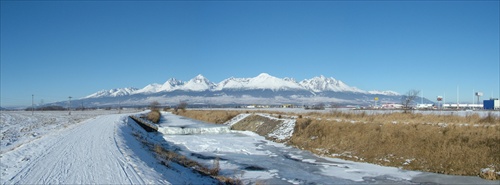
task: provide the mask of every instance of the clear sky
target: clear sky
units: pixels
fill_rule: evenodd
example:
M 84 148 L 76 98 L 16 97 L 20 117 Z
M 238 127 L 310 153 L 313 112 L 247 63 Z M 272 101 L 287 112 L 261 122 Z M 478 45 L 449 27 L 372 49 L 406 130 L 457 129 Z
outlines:
M 447 101 L 456 101 L 457 85 L 460 91 L 460 99 L 471 102 L 473 98 L 473 90 L 484 92 L 486 98 L 500 96 L 500 54 L 499 1 L 327 1 L 238 1 L 192 2 L 172 1 L 61 1 L 1 1 L 1 106 L 19 106 L 31 105 L 31 95 L 35 94 L 35 103 L 67 100 L 68 95 L 79 98 L 104 89 L 131 87 L 141 88 L 152 83 L 163 83 L 171 77 L 186 81 L 200 74 L 217 83 L 228 77 L 254 77 L 263 72 L 282 78 L 291 77 L 298 81 L 321 75 L 332 77 L 363 90 L 392 90 L 403 94 L 411 89 L 421 89 L 425 97 L 434 100 L 436 96 L 445 94 Z

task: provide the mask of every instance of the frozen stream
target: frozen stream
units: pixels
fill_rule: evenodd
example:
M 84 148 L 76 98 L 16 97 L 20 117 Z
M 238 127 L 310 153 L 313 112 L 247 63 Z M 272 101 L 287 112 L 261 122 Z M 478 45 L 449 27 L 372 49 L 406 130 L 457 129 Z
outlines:
M 182 154 L 207 165 L 211 165 L 214 159 L 219 158 L 222 175 L 231 176 L 241 179 L 246 183 L 260 182 L 266 184 L 281 184 L 285 183 L 296 184 L 420 184 L 498 184 L 500 181 L 489 181 L 474 177 L 454 176 L 403 170 L 393 167 L 386 167 L 365 163 L 353 162 L 334 158 L 320 157 L 308 152 L 266 140 L 265 138 L 251 132 L 231 131 L 221 129 L 219 125 L 215 126 L 185 118 L 168 113 L 164 113 L 162 127 L 195 128 L 205 128 L 211 131 L 204 134 L 197 134 L 203 132 L 194 132 L 188 135 L 184 132 L 177 133 L 173 132 L 163 135 L 163 139 L 170 145 L 179 150 Z

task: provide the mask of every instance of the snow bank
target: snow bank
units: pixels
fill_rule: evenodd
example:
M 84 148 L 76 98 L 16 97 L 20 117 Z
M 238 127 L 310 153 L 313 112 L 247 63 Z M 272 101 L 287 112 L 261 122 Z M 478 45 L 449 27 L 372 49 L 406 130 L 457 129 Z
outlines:
M 227 125 L 231 127 L 233 125 L 246 118 L 252 114 L 240 114 L 236 116 L 230 120 L 224 123 L 224 125 Z

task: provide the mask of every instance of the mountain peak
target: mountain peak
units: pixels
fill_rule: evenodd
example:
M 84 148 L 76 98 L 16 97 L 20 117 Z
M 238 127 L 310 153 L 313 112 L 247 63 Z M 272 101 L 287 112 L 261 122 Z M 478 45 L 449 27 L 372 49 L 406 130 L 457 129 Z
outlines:
M 256 77 L 273 77 L 267 73 L 261 73 Z
M 200 91 L 211 90 L 214 86 L 215 88 L 215 84 L 211 82 L 206 78 L 202 75 L 200 74 L 190 80 L 178 89 L 181 89 L 179 90 L 194 91 Z
M 354 87 L 351 87 L 342 82 L 342 81 L 334 79 L 335 78 L 331 77 L 328 78 L 322 75 L 318 76 L 320 77 L 315 77 L 311 79 L 307 79 L 300 82 L 300 85 L 311 91 L 316 92 L 330 91 L 339 92 L 365 92 Z
M 168 83 L 166 82 L 170 83 L 175 82 L 173 83 L 178 82 L 181 81 L 176 79 L 177 78 L 170 78 L 165 82 Z
M 247 88 L 256 89 L 270 89 L 274 91 L 279 90 L 300 89 L 305 89 L 302 87 L 297 83 L 289 78 L 287 78 L 283 79 L 272 76 L 266 73 L 261 73 L 256 77 L 248 79 Z
M 194 76 L 194 79 L 206 79 L 202 74 L 198 74 L 195 78 Z
M 108 97 L 113 97 L 124 96 L 132 94 L 139 89 L 131 87 L 130 87 L 126 88 L 118 88 L 107 90 L 102 90 L 92 94 L 85 97 L 83 98 L 91 98 Z
M 200 74 L 198 75 L 189 81 L 188 83 L 192 81 L 192 82 L 197 83 L 210 83 L 210 82 L 207 78 Z

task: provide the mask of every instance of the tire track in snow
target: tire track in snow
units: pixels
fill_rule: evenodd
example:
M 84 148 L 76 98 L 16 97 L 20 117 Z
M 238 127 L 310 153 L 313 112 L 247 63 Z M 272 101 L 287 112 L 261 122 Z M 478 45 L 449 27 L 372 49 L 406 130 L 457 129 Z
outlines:
M 32 184 L 56 184 L 54 183 L 72 184 L 76 183 L 83 184 L 143 184 L 144 182 L 140 175 L 135 171 L 133 166 L 127 163 L 127 158 L 118 147 L 116 139 L 116 121 L 120 120 L 120 115 L 106 115 L 87 121 L 63 134 L 56 139 L 50 140 L 46 150 L 34 160 L 29 161 L 27 165 L 7 183 Z

